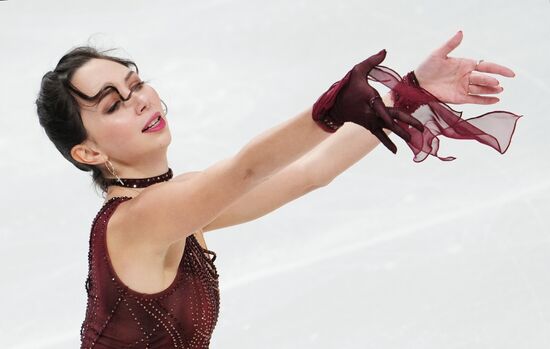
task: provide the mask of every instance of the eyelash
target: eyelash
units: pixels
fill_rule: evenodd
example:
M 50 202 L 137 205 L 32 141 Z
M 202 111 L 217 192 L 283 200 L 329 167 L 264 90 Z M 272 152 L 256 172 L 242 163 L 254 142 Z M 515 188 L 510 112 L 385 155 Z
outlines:
M 107 114 L 110 114 L 117 110 L 118 108 L 119 103 L 121 102 L 120 99 L 117 101 L 108 109 Z M 141 89 L 142 87 L 146 82 L 145 81 L 141 81 L 139 82 L 131 88 L 131 91 L 133 91 Z

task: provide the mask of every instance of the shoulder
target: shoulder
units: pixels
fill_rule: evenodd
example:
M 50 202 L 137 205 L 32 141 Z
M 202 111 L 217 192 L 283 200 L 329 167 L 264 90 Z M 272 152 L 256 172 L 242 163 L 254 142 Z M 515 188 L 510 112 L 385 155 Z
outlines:
M 125 200 L 121 201 L 113 214 L 109 222 L 110 234 L 113 240 L 118 240 L 123 245 L 135 245 L 139 243 L 139 239 L 135 239 L 135 235 L 125 229 L 126 223 L 132 219 L 133 211 L 132 206 L 139 201 L 139 194 L 131 200 Z M 182 182 L 190 179 L 202 171 L 192 171 L 190 172 L 186 172 L 173 177 L 169 182 Z M 206 244 L 203 235 L 203 230 L 199 229 L 193 234 L 199 243 L 204 248 L 206 248 Z M 149 243 L 149 248 L 153 248 Z M 154 253 L 159 253 L 162 251 L 157 251 Z
M 139 196 L 141 193 L 135 196 L 129 195 L 127 191 L 124 191 L 125 188 L 117 188 L 105 198 L 104 207 L 109 203 L 117 198 L 129 198 L 134 200 L 125 200 L 117 205 L 121 207 L 116 209 L 116 216 L 124 216 L 128 212 L 130 207 L 139 200 Z M 192 171 L 190 172 L 186 172 L 179 175 L 173 177 L 169 182 L 182 182 L 190 179 L 202 171 Z M 163 185 L 163 183 L 159 183 L 144 189 L 144 191 L 150 190 L 154 190 L 153 187 Z
M 178 182 L 187 180 L 200 173 L 202 171 L 193 171 L 189 172 L 186 172 L 179 175 L 173 177 L 171 180 L 172 181 Z

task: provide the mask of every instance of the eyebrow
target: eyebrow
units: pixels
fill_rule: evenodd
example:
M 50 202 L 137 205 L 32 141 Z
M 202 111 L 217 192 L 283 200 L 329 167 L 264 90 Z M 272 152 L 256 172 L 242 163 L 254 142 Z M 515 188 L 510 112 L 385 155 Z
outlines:
M 96 95 L 96 96 L 100 94 L 101 92 L 102 94 L 99 99 L 97 103 L 100 104 L 104 97 L 111 93 L 102 93 L 108 87 L 113 87 L 118 93 L 118 90 L 112 83 L 108 82 L 104 84 L 101 89 Z M 133 73 L 137 73 L 133 70 L 130 70 L 126 75 L 124 79 L 125 84 L 129 80 Z

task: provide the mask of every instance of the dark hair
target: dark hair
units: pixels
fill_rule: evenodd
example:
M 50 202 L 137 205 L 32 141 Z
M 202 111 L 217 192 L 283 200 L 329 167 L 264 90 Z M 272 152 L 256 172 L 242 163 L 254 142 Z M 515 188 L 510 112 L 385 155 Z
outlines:
M 39 93 L 36 103 L 40 125 L 44 128 L 47 135 L 61 154 L 69 161 L 79 169 L 87 172 L 92 171 L 93 184 L 105 194 L 107 190 L 107 182 L 98 166 L 84 164 L 77 161 L 70 154 L 72 147 L 81 143 L 87 139 L 88 135 L 81 118 L 80 107 L 73 93 L 80 94 L 70 82 L 74 72 L 93 58 L 110 60 L 121 64 L 127 67 L 133 66 L 138 73 L 138 67 L 133 61 L 105 54 L 112 49 L 101 51 L 91 46 L 79 46 L 71 50 L 62 57 L 53 71 L 49 71 L 43 76 Z

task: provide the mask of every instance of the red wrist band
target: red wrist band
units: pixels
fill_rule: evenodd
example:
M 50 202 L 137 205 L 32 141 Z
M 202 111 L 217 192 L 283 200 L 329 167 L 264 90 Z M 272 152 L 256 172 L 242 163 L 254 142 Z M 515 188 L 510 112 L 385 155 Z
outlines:
M 413 71 L 408 73 L 403 79 L 393 69 L 379 65 L 370 70 L 369 80 L 380 82 L 391 89 L 391 94 L 394 100 L 394 107 L 410 114 L 424 125 L 424 131 L 421 132 L 414 128 L 407 128 L 411 136 L 411 140 L 407 143 L 413 152 L 415 162 L 421 162 L 429 155 L 435 156 L 444 161 L 450 161 L 456 158 L 451 156 L 445 157 L 438 156 L 439 142 L 439 135 L 457 139 L 472 139 L 487 145 L 504 154 L 510 145 L 517 121 L 522 116 L 506 111 L 493 111 L 467 119 L 461 119 L 462 112 L 454 110 L 446 104 L 438 99 L 420 86 Z M 404 123 L 398 120 L 397 124 L 407 127 Z

